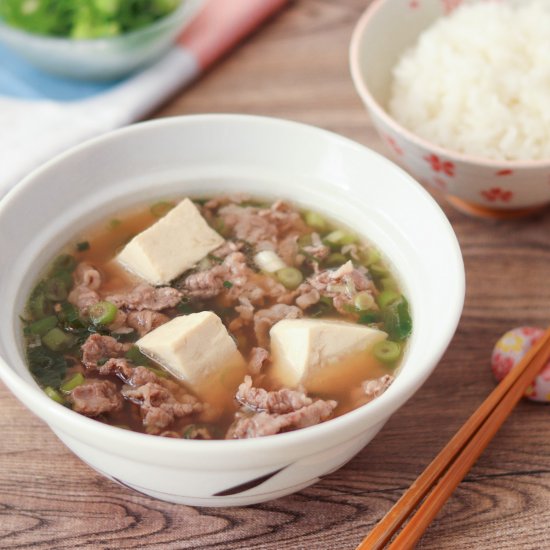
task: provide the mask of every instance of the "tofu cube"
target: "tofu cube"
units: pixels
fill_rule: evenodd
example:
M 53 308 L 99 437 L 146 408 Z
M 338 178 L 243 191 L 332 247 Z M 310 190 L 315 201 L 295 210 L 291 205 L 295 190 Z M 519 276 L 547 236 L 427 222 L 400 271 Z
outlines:
M 270 330 L 273 365 L 272 375 L 282 384 L 294 387 L 303 384 L 308 390 L 321 391 L 329 384 L 331 388 L 343 382 L 344 386 L 350 382 L 344 379 L 348 370 L 355 371 L 360 376 L 368 363 L 373 363 L 369 359 L 371 348 L 378 342 L 387 338 L 386 332 L 344 321 L 316 319 L 289 319 L 279 321 Z
M 127 269 L 144 279 L 152 285 L 165 285 L 193 266 L 210 252 L 216 249 L 224 243 L 224 239 L 208 225 L 193 202 L 186 198 L 152 226 L 135 236 L 124 248 L 117 257 L 118 261 Z
M 238 369 L 245 363 L 234 341 L 227 331 L 221 320 L 214 312 L 206 311 L 184 316 L 177 317 L 153 330 L 136 342 L 141 352 L 161 365 L 178 379 L 189 382 L 193 389 L 197 389 L 206 382 L 214 384 L 222 372 Z

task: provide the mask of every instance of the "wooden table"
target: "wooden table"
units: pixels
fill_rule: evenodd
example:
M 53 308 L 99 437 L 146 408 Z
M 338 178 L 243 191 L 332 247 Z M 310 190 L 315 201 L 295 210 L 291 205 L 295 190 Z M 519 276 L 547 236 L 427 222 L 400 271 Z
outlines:
M 467 293 L 464 314 L 454 340 L 436 371 L 417 395 L 394 416 L 373 442 L 345 467 L 296 495 L 248 508 L 202 509 L 160 502 L 122 488 L 95 473 L 64 447 L 39 419 L 26 410 L 4 387 L 0 387 L 0 548 L 101 548 L 352 549 L 388 509 L 494 386 L 488 365 L 493 342 L 508 328 L 528 324 L 544 326 L 550 317 L 550 215 L 514 222 L 489 222 L 466 217 L 439 200 L 458 234 L 467 269 Z M 240 112 L 285 117 L 324 127 L 352 138 L 386 154 L 354 90 L 347 67 L 347 50 L 352 28 L 367 2 L 363 0 L 304 0 L 289 7 L 195 85 L 173 99 L 156 116 L 206 112 Z M 423 537 L 420 549 L 550 549 L 550 408 L 523 401 Z

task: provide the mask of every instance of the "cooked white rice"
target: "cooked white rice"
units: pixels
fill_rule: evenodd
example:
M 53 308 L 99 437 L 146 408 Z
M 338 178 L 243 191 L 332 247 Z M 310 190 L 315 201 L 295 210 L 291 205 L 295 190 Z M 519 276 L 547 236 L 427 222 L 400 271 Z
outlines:
M 529 160 L 550 159 L 550 0 L 520 0 L 506 3 L 481 2 L 465 4 L 447 17 L 441 18 L 421 35 L 416 45 L 404 54 L 394 69 L 389 111 L 394 118 L 417 135 L 448 149 L 496 160 Z

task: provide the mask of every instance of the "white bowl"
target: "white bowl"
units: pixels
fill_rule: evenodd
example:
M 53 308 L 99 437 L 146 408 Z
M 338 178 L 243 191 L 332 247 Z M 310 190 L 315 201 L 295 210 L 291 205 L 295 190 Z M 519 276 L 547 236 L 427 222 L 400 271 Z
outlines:
M 437 20 L 460 5 L 463 0 L 442 1 L 438 0 L 375 0 L 360 18 L 353 33 L 350 48 L 350 63 L 353 80 L 357 91 L 364 103 L 378 132 L 398 162 L 420 181 L 443 192 L 454 206 L 475 215 L 506 218 L 525 214 L 550 202 L 550 159 L 538 161 L 496 161 L 448 150 L 419 137 L 399 124 L 387 112 L 393 69 L 403 52 L 414 44 L 421 33 Z M 470 3 L 483 0 L 466 0 Z
M 164 119 L 131 126 L 86 143 L 53 160 L 26 178 L 0 202 L 0 245 L 2 260 L 0 267 L 0 376 L 13 393 L 52 429 L 64 443 L 93 468 L 108 477 L 153 497 L 193 505 L 218 506 L 251 504 L 279 497 L 302 489 L 343 465 L 373 438 L 392 414 L 413 395 L 434 369 L 454 334 L 464 302 L 464 272 L 460 249 L 450 224 L 428 193 L 408 175 L 385 158 L 353 142 L 323 130 L 289 121 L 240 115 L 203 115 Z M 86 418 L 52 401 L 38 388 L 25 365 L 19 316 L 39 272 L 70 236 L 128 206 L 164 196 L 203 195 L 237 191 L 287 199 L 310 206 L 350 226 L 376 243 L 396 269 L 411 305 L 414 328 L 400 374 L 388 391 L 371 403 L 326 423 L 289 433 L 249 440 L 213 441 L 176 440 L 126 431 Z
M 204 0 L 184 0 L 181 5 L 172 13 L 143 28 L 120 35 L 112 37 L 84 40 L 36 35 L 10 26 L 0 21 L 0 41 L 37 67 L 47 72 L 61 76 L 83 80 L 100 81 L 116 79 L 135 71 L 151 63 L 163 55 L 175 41 L 183 29 L 191 20 Z

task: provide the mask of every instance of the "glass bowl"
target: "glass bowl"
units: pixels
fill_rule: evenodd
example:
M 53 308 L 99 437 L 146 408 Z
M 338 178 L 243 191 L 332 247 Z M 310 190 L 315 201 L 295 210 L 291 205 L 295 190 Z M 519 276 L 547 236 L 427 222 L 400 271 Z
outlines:
M 192 19 L 204 0 L 184 0 L 174 12 L 141 29 L 112 37 L 85 40 L 57 37 L 52 37 L 29 33 L 7 25 L 0 20 L 0 41 L 38 68 L 53 74 L 76 79 L 102 81 L 117 79 L 129 74 L 151 63 L 162 56 L 176 40 L 183 29 Z

